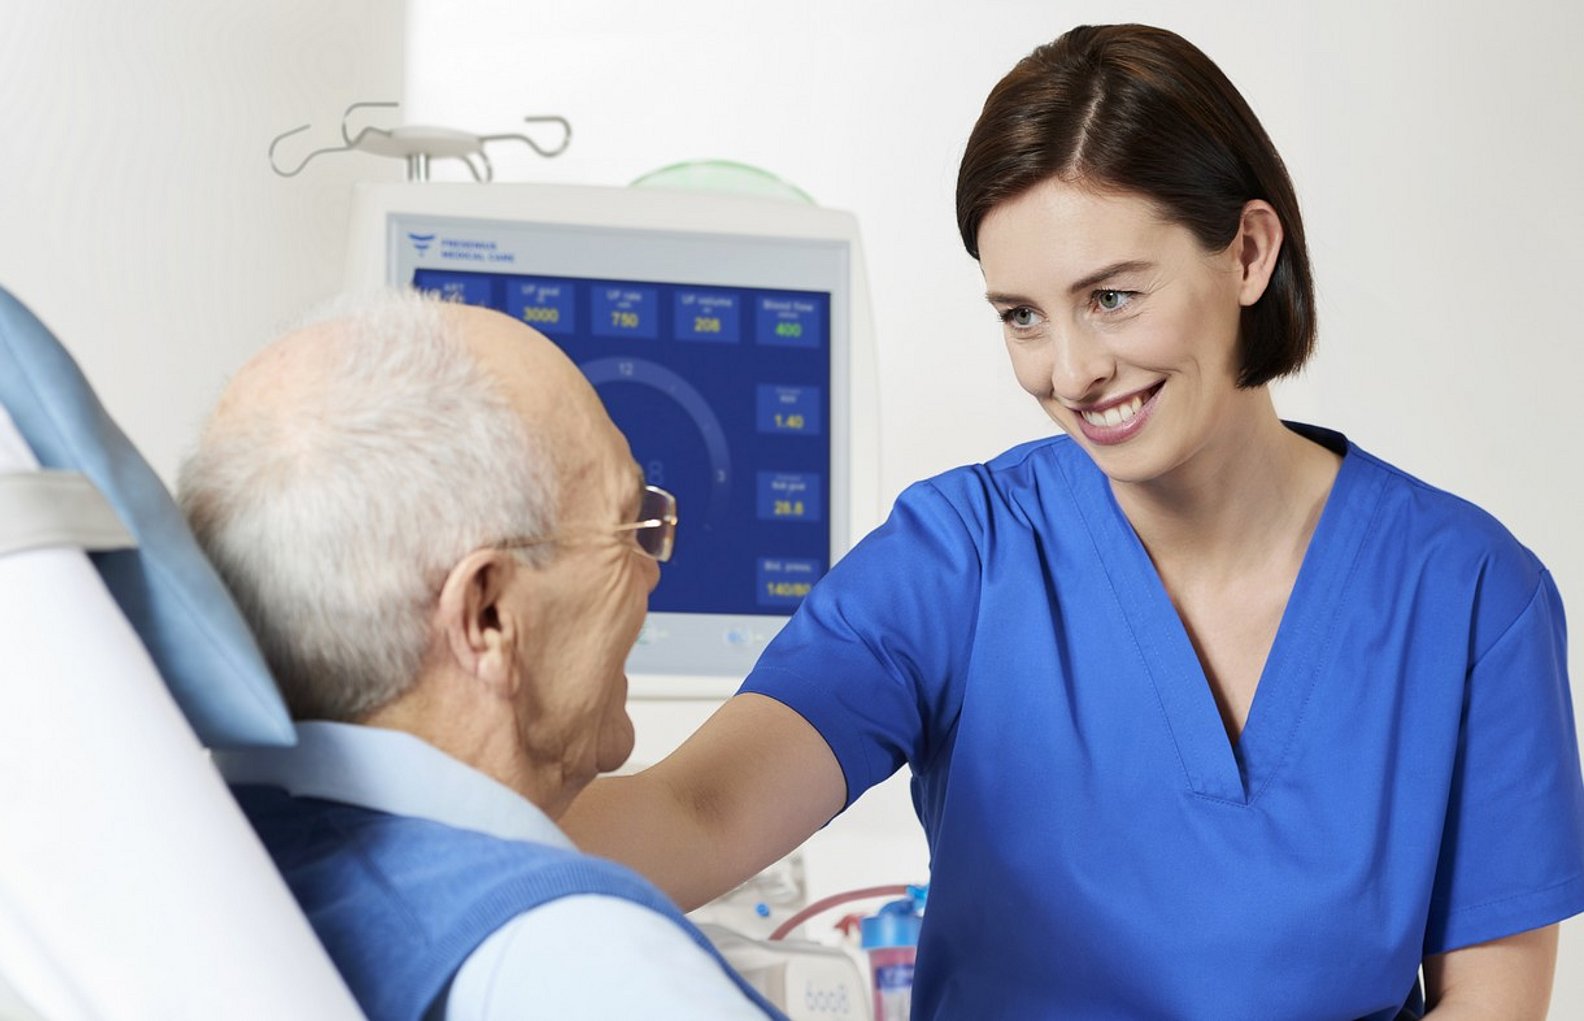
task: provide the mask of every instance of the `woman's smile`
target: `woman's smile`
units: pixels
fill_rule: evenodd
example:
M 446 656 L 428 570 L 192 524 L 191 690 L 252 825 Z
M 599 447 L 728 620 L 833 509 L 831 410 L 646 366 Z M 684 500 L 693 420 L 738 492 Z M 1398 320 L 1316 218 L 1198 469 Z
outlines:
M 1114 399 L 1071 409 L 1076 412 L 1080 429 L 1086 438 L 1095 444 L 1112 445 L 1128 441 L 1143 429 L 1152 415 L 1158 396 L 1165 384 L 1163 380 L 1148 388 Z

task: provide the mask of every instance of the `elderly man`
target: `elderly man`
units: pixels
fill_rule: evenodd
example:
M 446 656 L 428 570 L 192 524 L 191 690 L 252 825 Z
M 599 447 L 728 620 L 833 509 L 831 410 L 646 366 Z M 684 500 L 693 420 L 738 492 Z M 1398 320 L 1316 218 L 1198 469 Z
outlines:
M 180 499 L 194 529 L 250 619 L 299 727 L 297 748 L 220 755 L 226 778 L 361 1005 L 373 1019 L 759 1017 L 771 1012 L 656 889 L 621 867 L 579 853 L 553 822 L 595 774 L 621 765 L 634 746 L 623 669 L 675 531 L 675 502 L 645 480 L 590 386 L 556 347 L 531 329 L 493 312 L 391 294 L 364 299 L 276 342 L 241 370 L 221 400 L 180 480 Z

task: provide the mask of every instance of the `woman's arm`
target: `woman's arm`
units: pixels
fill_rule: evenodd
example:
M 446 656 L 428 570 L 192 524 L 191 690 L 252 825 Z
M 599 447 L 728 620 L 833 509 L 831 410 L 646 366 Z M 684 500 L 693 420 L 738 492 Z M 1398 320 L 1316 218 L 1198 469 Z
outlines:
M 638 774 L 595 780 L 558 822 L 581 849 L 624 863 L 646 876 L 688 911 L 731 889 L 792 850 L 844 807 L 847 783 L 837 759 L 823 737 L 799 713 L 771 698 L 756 694 L 740 694 L 727 701 L 695 734 L 662 762 Z
M 1558 927 L 1553 925 L 1425 958 L 1423 962 L 1428 1010 L 1425 1021 L 1542 1021 L 1546 1017 L 1552 990 L 1558 942 Z

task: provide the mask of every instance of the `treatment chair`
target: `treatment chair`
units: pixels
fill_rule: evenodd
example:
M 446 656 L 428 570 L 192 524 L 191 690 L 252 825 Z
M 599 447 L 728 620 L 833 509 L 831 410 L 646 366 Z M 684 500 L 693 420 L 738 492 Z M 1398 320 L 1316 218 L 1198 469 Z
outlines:
M 69 355 L 23 305 L 0 288 L 0 1019 L 356 1019 L 361 1014 L 209 759 L 204 747 L 290 744 L 294 737 L 287 714 L 245 625 L 156 475 L 106 414 Z

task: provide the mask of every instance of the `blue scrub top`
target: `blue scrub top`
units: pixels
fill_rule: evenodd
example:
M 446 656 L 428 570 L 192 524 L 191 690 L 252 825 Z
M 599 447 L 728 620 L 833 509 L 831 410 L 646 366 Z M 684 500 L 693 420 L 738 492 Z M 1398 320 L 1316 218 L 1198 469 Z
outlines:
M 887 520 L 830 571 L 767 651 L 742 688 L 778 699 L 804 716 L 827 740 L 846 777 L 848 803 L 906 763 L 912 767 L 914 801 L 932 852 L 932 883 L 914 985 L 914 1018 L 969 1017 L 1391 1019 L 1409 999 L 1422 957 L 1550 924 L 1584 909 L 1584 802 L 1558 592 L 1542 564 L 1489 515 L 1368 455 L 1334 432 L 1292 427 L 1345 456 L 1297 579 L 1239 742 L 1232 745 L 1193 647 L 1150 560 L 1093 461 L 1067 437 L 1042 440 L 908 488 Z

